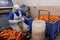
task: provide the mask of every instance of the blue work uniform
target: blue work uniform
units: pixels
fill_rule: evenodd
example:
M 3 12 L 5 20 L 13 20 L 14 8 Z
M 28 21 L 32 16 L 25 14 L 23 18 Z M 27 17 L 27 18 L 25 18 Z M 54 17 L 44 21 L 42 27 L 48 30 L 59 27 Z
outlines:
M 9 13 L 9 20 L 19 20 L 22 15 L 22 13 L 19 11 L 15 13 L 14 11 L 12 11 Z M 21 30 L 19 29 L 18 25 L 15 24 L 10 24 L 12 29 L 14 29 L 14 30 Z M 24 23 L 23 24 L 26 24 L 29 25 L 29 21 L 26 18 L 24 18 Z M 23 26 L 24 26 L 24 25 Z M 26 25 L 25 25 L 26 26 Z
M 29 30 L 30 30 L 29 26 L 29 22 L 27 18 L 25 18 L 24 16 L 26 16 L 26 14 L 24 12 L 20 11 L 16 12 L 16 13 L 13 11 L 12 10 L 9 14 L 9 20 L 16 20 L 20 19 L 21 15 L 23 17 L 24 17 L 24 22 L 23 25 L 23 29 L 27 34 L 27 38 L 31 38 L 30 37 L 30 33 Z M 12 25 L 11 23 L 11 28 L 14 30 L 20 31 L 20 27 L 19 29 L 18 25 L 14 24 Z M 29 39 L 27 39 L 27 40 L 28 40 Z
M 25 12 L 21 10 L 20 11 L 22 14 L 22 16 L 27 16 L 26 12 Z

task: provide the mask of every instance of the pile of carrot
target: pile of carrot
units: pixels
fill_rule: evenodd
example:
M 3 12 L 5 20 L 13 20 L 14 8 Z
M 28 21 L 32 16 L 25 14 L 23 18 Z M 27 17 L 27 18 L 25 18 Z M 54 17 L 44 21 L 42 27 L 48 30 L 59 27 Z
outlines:
M 5 30 L 1 32 L 0 33 L 0 40 L 5 40 L 5 39 L 8 40 L 19 40 L 25 33 L 23 31 L 19 31 L 19 32 L 15 30 Z M 1 39 L 1 38 L 2 38 L 3 39 Z
M 51 15 L 50 18 L 50 22 L 54 22 L 58 20 L 59 18 L 59 16 Z M 48 15 L 42 15 L 41 17 L 40 15 L 40 20 L 45 20 L 43 21 L 48 22 Z M 34 20 L 38 20 L 38 16 L 35 16 Z

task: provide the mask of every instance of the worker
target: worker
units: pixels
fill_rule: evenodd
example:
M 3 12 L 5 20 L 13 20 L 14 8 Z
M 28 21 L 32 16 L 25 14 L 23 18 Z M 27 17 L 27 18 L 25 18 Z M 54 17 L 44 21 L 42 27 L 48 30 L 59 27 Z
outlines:
M 19 24 L 23 22 L 23 29 L 27 33 L 28 36 L 27 36 L 27 38 L 30 38 L 30 33 L 29 33 L 29 22 L 28 19 L 25 16 L 22 16 L 22 14 L 21 11 L 18 9 L 21 8 L 18 5 L 14 5 L 13 10 L 9 13 L 9 23 L 10 23 L 10 25 L 13 30 L 17 30 L 17 31 L 20 31 L 20 29 L 18 25 Z M 27 32 L 28 32 L 28 33 Z
M 29 17 L 27 16 L 29 16 L 28 12 L 30 11 L 30 8 L 24 4 L 20 4 L 20 10 L 23 16 Z
M 26 23 L 28 26 L 28 22 L 30 21 L 26 20 L 26 18 L 22 17 L 22 15 L 20 11 L 19 10 L 19 6 L 18 5 L 14 5 L 13 9 L 9 14 L 9 21 L 11 28 L 15 30 L 20 31 L 19 27 L 18 26 L 19 23 L 22 23 L 22 21 Z
M 20 5 L 20 10 L 22 14 L 27 20 L 30 19 L 28 18 L 29 15 L 28 15 L 28 11 L 29 9 L 28 6 L 26 6 L 25 4 L 22 4 Z M 30 30 L 27 29 L 27 30 L 25 31 L 27 35 L 27 40 L 31 39 L 29 37 L 30 37 Z M 25 26 L 25 27 L 27 26 L 26 24 L 23 23 L 24 25 L 23 26 Z M 26 25 L 26 26 L 25 26 Z
M 23 16 L 26 16 L 27 15 L 25 9 L 26 5 L 25 4 L 21 4 L 20 6 L 19 4 L 20 10 Z

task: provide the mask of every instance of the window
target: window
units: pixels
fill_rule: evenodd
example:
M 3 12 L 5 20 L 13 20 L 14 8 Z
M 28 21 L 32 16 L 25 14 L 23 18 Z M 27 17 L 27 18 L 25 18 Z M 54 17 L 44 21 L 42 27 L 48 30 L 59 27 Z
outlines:
M 13 5 L 12 0 L 0 0 L 0 7 L 12 7 Z

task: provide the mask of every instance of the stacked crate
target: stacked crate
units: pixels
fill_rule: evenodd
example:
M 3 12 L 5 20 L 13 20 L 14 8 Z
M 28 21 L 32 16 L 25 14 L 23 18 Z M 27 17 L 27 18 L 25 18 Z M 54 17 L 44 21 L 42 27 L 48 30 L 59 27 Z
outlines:
M 36 19 L 37 20 L 45 20 L 46 22 L 46 32 L 49 36 L 50 38 L 50 40 L 53 40 L 55 38 L 59 31 L 58 22 L 58 20 L 53 19 L 52 21 L 52 19 L 54 16 L 53 15 L 51 16 L 49 11 L 47 10 L 39 10 L 38 15 Z M 41 11 L 44 12 L 42 11 L 48 12 L 48 16 L 45 16 L 45 13 L 43 17 L 40 13 Z M 57 17 L 56 15 L 57 19 L 59 18 Z M 42 16 L 42 17 L 41 18 L 41 16 Z M 48 18 L 47 19 L 47 17 L 48 17 Z M 34 19 L 35 19 L 35 18 L 34 17 Z

